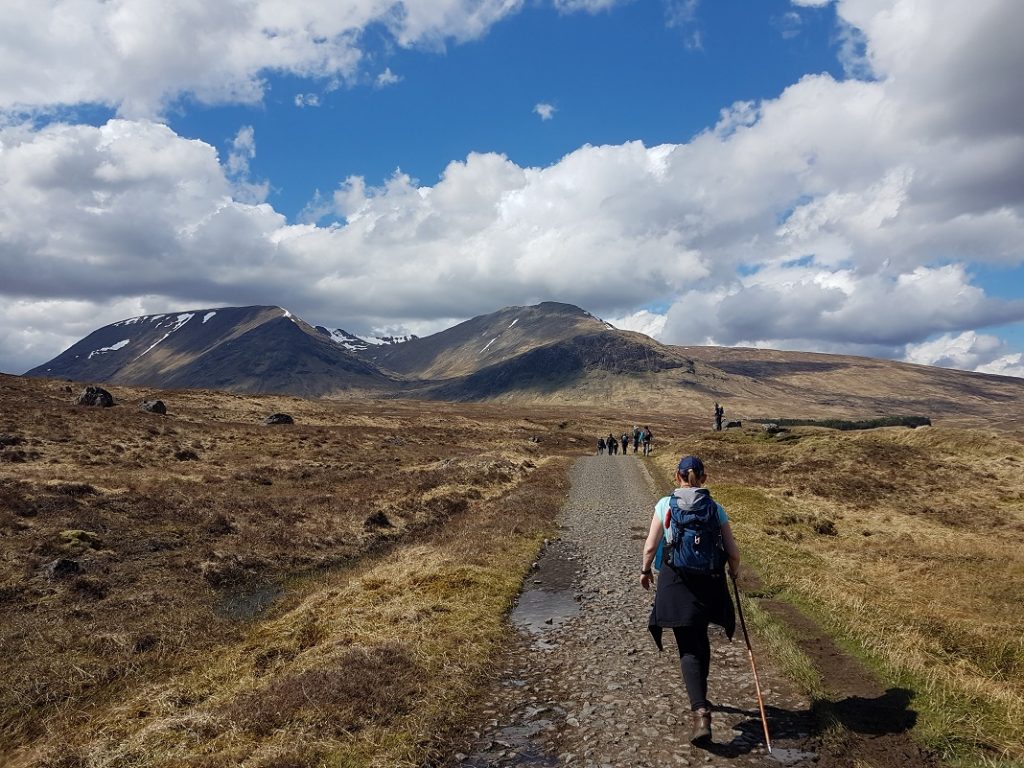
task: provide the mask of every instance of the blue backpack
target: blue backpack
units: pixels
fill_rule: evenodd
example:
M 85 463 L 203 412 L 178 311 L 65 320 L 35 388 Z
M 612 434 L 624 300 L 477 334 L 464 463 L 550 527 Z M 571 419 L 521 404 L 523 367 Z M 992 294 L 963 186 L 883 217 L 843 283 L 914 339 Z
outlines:
M 718 506 L 706 489 L 698 488 L 684 498 L 673 495 L 669 497 L 669 507 L 664 524 L 667 533 L 671 530 L 671 541 L 665 542 L 663 559 L 674 568 L 687 572 L 708 575 L 723 573 L 726 557 L 718 513 Z

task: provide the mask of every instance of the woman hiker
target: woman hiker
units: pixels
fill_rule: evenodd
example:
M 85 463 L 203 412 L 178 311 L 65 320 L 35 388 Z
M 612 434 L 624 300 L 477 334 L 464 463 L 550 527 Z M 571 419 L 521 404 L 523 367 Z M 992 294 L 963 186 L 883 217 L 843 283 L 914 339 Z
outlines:
M 731 574 L 737 574 L 740 557 L 725 510 L 713 500 L 704 485 L 706 481 L 704 465 L 697 456 L 684 456 L 679 462 L 675 476 L 677 490 L 657 502 L 643 551 L 640 584 L 646 590 L 650 588 L 656 556 L 661 559 L 649 628 L 658 647 L 662 649 L 662 628 L 670 628 L 674 634 L 679 653 L 682 676 L 693 714 L 692 743 L 700 745 L 711 742 L 711 705 L 706 695 L 710 661 L 709 624 L 714 623 L 722 627 L 731 640 L 735 627 L 735 615 L 725 573 L 726 561 Z

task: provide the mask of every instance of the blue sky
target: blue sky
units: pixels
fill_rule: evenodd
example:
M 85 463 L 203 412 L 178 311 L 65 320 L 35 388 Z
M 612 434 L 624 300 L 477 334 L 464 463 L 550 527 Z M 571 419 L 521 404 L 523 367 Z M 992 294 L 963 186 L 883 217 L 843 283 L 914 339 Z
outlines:
M 387 53 L 379 43 L 371 48 L 378 65 L 367 76 L 389 69 L 401 82 L 382 88 L 367 84 L 330 90 L 330 82 L 269 74 L 267 96 L 260 105 L 231 107 L 180 106 L 169 113 L 169 125 L 180 135 L 201 138 L 224 151 L 242 123 L 253 126 L 260 149 L 251 164 L 253 176 L 271 181 L 270 203 L 294 220 L 317 188 L 328 193 L 344 178 L 355 173 L 378 185 L 399 168 L 425 184 L 434 184 L 447 164 L 474 151 L 503 153 L 520 166 L 547 166 L 583 144 L 615 144 L 638 139 L 649 145 L 683 142 L 715 123 L 722 108 L 736 101 L 771 97 L 807 73 L 829 72 L 842 76 L 836 49 L 835 16 L 832 7 L 801 9 L 799 26 L 785 16 L 797 13 L 789 2 L 745 2 L 718 0 L 706 4 L 694 21 L 669 27 L 667 7 L 657 2 L 637 2 L 593 14 L 563 14 L 549 6 L 531 6 L 491 29 L 485 38 L 438 52 L 400 49 Z M 315 94 L 319 107 L 295 108 L 296 94 Z M 550 103 L 557 111 L 545 121 L 532 111 L 537 103 Z
M 861 354 L 1024 376 L 1024 116 L 1017 79 L 1024 62 L 1014 31 L 1024 22 L 1024 5 L 1010 1 L 906 0 L 341 0 L 227 0 L 207 8 L 183 0 L 27 3 L 0 31 L 0 370 L 17 373 L 44 362 L 96 327 L 134 315 L 227 305 L 278 304 L 315 323 L 362 333 L 429 333 L 476 314 L 543 300 L 566 301 L 668 343 L 746 345 Z

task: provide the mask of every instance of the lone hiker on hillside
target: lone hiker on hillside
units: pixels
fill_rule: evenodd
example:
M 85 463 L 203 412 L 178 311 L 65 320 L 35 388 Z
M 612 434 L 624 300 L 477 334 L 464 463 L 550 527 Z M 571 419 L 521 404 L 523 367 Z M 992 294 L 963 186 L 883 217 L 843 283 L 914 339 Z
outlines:
M 715 404 L 715 412 L 714 427 L 715 431 L 722 431 L 722 423 L 724 415 L 724 408 L 717 401 Z
M 725 574 L 726 562 L 731 574 L 737 574 L 740 557 L 725 510 L 713 500 L 704 485 L 706 478 L 703 462 L 696 456 L 683 456 L 674 475 L 678 489 L 657 502 L 642 556 L 640 584 L 646 591 L 651 587 L 654 564 L 660 564 L 649 629 L 658 648 L 662 649 L 662 628 L 672 628 L 679 652 L 681 672 L 693 714 L 692 744 L 702 745 L 711 742 L 711 704 L 706 696 L 710 661 L 709 622 L 722 626 L 730 640 L 735 630 L 735 613 Z

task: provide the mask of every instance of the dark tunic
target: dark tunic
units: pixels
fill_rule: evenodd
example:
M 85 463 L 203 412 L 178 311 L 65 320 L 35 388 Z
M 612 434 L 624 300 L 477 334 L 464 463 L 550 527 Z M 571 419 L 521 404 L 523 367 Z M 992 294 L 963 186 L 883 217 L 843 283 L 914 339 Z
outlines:
M 728 577 L 724 574 L 709 576 L 681 572 L 666 563 L 658 575 L 654 602 L 649 621 L 649 629 L 658 648 L 662 649 L 662 628 L 700 626 L 712 623 L 722 627 L 731 640 L 735 630 L 735 612 L 728 586 Z

